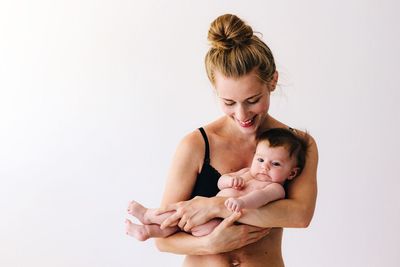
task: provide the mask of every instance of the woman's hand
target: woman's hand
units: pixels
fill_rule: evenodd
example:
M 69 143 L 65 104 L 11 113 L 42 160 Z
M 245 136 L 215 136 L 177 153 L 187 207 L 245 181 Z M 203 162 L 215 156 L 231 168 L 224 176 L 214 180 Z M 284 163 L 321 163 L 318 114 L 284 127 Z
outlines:
M 203 224 L 216 217 L 220 208 L 225 209 L 224 204 L 224 199 L 217 197 L 212 198 L 200 197 L 198 196 L 190 200 L 171 204 L 170 204 L 163 208 L 158 209 L 157 214 L 159 214 L 170 211 L 175 211 L 175 213 L 166 219 L 161 225 L 161 229 L 168 227 L 174 226 L 178 225 L 184 231 L 188 232 L 194 227 Z
M 207 246 L 210 250 L 210 254 L 217 254 L 231 251 L 245 246 L 252 243 L 256 242 L 262 238 L 269 234 L 271 228 L 261 228 L 253 226 L 242 224 L 238 225 L 234 225 L 234 222 L 238 220 L 242 214 L 239 212 L 235 212 L 221 222 L 210 234 L 206 236 L 207 240 Z

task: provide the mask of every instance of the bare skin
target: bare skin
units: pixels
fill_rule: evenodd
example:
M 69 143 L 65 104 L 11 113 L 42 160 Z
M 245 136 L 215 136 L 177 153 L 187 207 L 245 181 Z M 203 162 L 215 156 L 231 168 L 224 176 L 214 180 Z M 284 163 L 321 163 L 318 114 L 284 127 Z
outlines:
M 202 246 L 202 240 L 198 246 L 191 242 L 199 242 L 187 236 L 183 237 L 182 233 L 163 239 L 156 240 L 160 250 L 186 254 L 183 266 L 193 267 L 202 266 L 233 266 L 238 263 L 242 266 L 254 267 L 261 266 L 284 266 L 281 250 L 282 228 L 274 228 L 266 235 L 255 228 L 253 234 L 252 244 L 246 244 L 247 240 L 238 232 L 246 230 L 239 229 L 236 225 L 230 224 L 227 228 L 222 227 L 211 234 L 212 238 L 204 241 L 206 245 Z M 301 176 L 297 177 L 294 181 L 303 180 L 305 175 L 312 175 L 308 185 L 299 188 L 299 194 L 294 187 L 302 184 L 293 182 L 289 186 L 288 199 L 277 201 L 258 210 L 245 210 L 243 216 L 237 220 L 243 223 L 264 227 L 306 227 L 311 219 L 314 209 L 316 192 L 315 175 L 315 170 L 308 166 L 316 165 L 316 146 L 312 144 L 314 148 L 314 156 L 306 159 L 307 165 Z M 220 151 L 220 157 L 211 160 L 214 167 L 221 172 L 233 170 L 249 164 L 248 160 L 254 152 L 251 146 L 242 146 L 241 152 L 233 155 L 228 166 L 222 162 L 231 152 L 228 144 L 218 137 L 224 134 L 222 129 L 218 126 L 223 124 L 216 123 L 208 126 L 206 130 L 211 142 L 211 151 Z M 188 230 L 207 221 L 215 216 L 227 218 L 230 214 L 224 205 L 225 199 L 221 197 L 218 201 L 201 199 L 198 201 L 211 201 L 205 205 L 219 207 L 215 210 L 203 216 L 189 216 L 191 221 L 182 222 L 183 229 Z M 292 211 L 292 217 L 287 215 L 290 210 L 299 210 L 295 202 L 296 197 L 303 198 L 302 190 L 308 197 L 303 200 L 308 208 L 303 215 Z M 270 117 L 271 127 L 287 127 Z M 216 246 L 210 250 L 204 248 L 211 243 Z M 196 136 L 200 141 L 199 150 L 203 146 L 201 136 Z M 228 243 L 237 248 L 230 251 L 230 247 L 225 246 Z M 199 135 L 196 131 L 192 135 Z M 215 232 L 215 240 L 212 236 Z M 203 162 L 201 156 L 200 164 Z M 191 253 L 200 255 L 190 255 Z M 218 154 L 214 153 L 214 157 Z
M 256 152 L 250 168 L 245 168 L 239 171 L 223 175 L 219 178 L 218 187 L 221 191 L 216 195 L 219 196 L 229 197 L 225 203 L 226 208 L 231 211 L 241 212 L 244 209 L 251 209 L 258 208 L 272 201 L 284 198 L 285 194 L 283 184 L 288 179 L 293 179 L 297 173 L 296 160 L 290 157 L 289 152 L 284 146 L 276 147 L 270 147 L 268 141 L 263 141 L 258 143 Z M 128 218 L 126 221 L 126 233 L 134 237 L 140 241 L 144 241 L 152 237 L 166 237 L 179 230 L 176 226 L 163 229 L 158 227 L 168 218 L 175 213 L 172 211 L 159 213 L 154 209 L 149 209 L 135 201 L 131 201 L 128 206 L 128 213 L 138 219 L 143 225 L 134 224 Z M 191 234 L 195 236 L 203 236 L 212 232 L 222 219 L 214 219 L 204 224 L 197 226 L 191 229 Z
M 230 252 L 222 253 L 214 255 L 200 256 L 196 256 L 190 255 L 185 258 L 183 266 L 185 267 L 202 266 L 229 267 L 233 266 L 250 267 L 257 267 L 274 266 L 278 267 L 284 266 L 281 251 L 282 228 L 276 228 L 271 230 L 267 236 L 259 241 L 239 249 L 234 250 Z
M 227 210 L 224 204 L 226 197 L 203 198 L 199 197 L 189 200 L 197 175 L 200 171 L 203 164 L 205 150 L 204 141 L 198 131 L 194 131 L 183 139 L 178 148 L 174 157 L 166 185 L 162 202 L 160 206 L 166 211 L 174 210 L 175 214 L 165 221 L 161 226 L 165 227 L 177 225 L 182 229 L 187 231 L 216 217 L 225 218 L 209 235 L 202 237 L 195 237 L 183 232 L 178 233 L 165 238 L 156 239 L 156 244 L 161 251 L 187 255 L 184 262 L 184 267 L 211 266 L 221 267 L 230 266 L 246 266 L 250 267 L 265 266 L 284 266 L 281 253 L 282 227 L 307 227 L 311 220 L 314 211 L 317 192 L 316 179 L 316 171 L 318 159 L 318 154 L 315 142 L 310 138 L 309 152 L 306 158 L 306 164 L 301 174 L 289 184 L 286 199 L 276 201 L 257 209 L 243 210 L 243 214 L 233 214 Z M 216 91 L 221 103 L 225 116 L 204 127 L 210 142 L 211 165 L 221 173 L 231 173 L 250 165 L 256 146 L 256 134 L 271 128 L 285 128 L 289 127 L 268 115 L 269 95 L 276 85 L 277 76 L 268 84 L 261 84 L 258 79 L 251 73 L 237 79 L 223 77 L 216 72 Z M 262 229 L 273 227 L 272 231 Z M 235 220 L 244 224 L 236 225 Z
M 163 221 L 175 212 L 166 212 L 162 214 L 156 214 L 156 210 L 147 208 L 143 206 L 139 203 L 135 201 L 131 201 L 128 206 L 128 214 L 129 214 L 137 218 L 142 224 L 140 225 L 132 223 L 128 218 L 125 222 L 126 226 L 126 234 L 127 234 L 139 240 L 140 241 L 144 241 L 152 237 L 166 237 L 178 231 L 180 229 L 175 226 L 166 228 L 161 230 L 159 226 Z

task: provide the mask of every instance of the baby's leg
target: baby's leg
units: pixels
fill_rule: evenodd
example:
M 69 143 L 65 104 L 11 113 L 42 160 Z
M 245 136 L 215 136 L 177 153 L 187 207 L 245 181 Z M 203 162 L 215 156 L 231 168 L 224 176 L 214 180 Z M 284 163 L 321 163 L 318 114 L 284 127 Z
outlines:
M 221 223 L 222 219 L 212 219 L 206 223 L 192 228 L 191 233 L 193 236 L 197 236 L 198 237 L 207 235 L 210 233 Z
M 129 220 L 128 219 L 125 221 L 126 225 L 126 234 L 127 234 L 134 237 L 140 241 L 144 241 L 152 237 L 162 237 L 160 238 L 166 237 L 178 231 L 180 229 L 177 227 L 169 227 L 162 230 L 161 230 L 159 225 L 154 224 L 146 225 L 138 225 L 133 223 Z
M 157 214 L 155 209 L 149 209 L 143 206 L 139 203 L 135 201 L 131 201 L 128 207 L 128 213 L 133 216 L 137 218 L 141 223 L 146 224 L 160 224 L 167 218 L 174 213 L 174 211 L 162 213 L 163 214 Z

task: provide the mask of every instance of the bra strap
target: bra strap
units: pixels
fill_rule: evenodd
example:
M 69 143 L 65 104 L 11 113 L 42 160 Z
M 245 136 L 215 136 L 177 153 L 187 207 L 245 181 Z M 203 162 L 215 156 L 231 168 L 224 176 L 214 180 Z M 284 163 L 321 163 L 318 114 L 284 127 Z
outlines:
M 207 136 L 205 130 L 204 131 L 203 127 L 201 127 L 197 129 L 201 130 L 200 131 L 203 137 L 205 144 L 205 153 L 204 162 L 208 164 L 210 163 L 210 159 L 209 144 Z

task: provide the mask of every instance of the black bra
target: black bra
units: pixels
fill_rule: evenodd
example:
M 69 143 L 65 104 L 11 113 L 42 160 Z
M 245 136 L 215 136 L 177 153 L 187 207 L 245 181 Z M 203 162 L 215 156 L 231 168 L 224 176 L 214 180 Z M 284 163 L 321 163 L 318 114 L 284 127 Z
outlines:
M 219 191 L 218 185 L 218 180 L 221 175 L 214 167 L 210 165 L 210 152 L 208 139 L 205 131 L 201 126 L 199 129 L 203 137 L 205 144 L 205 155 L 203 164 L 201 172 L 198 174 L 194 188 L 192 192 L 192 197 L 198 196 L 211 197 L 216 195 Z

